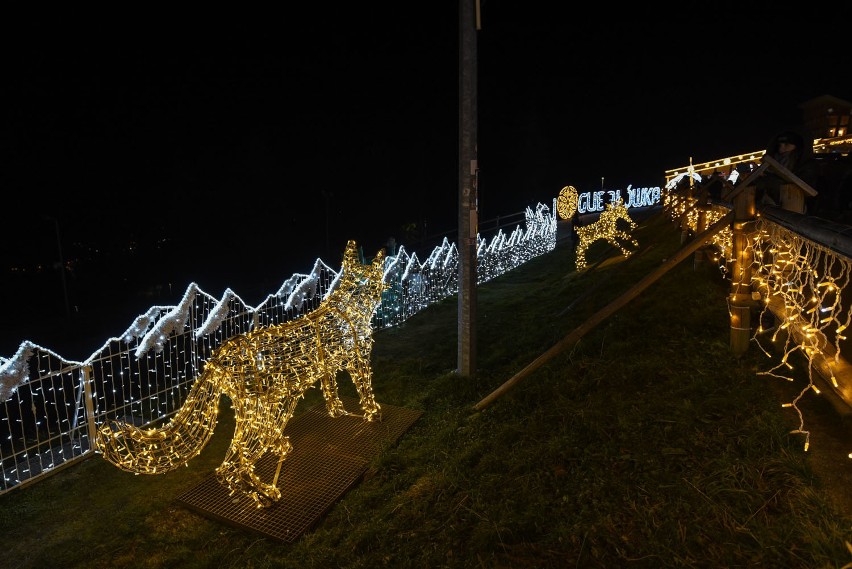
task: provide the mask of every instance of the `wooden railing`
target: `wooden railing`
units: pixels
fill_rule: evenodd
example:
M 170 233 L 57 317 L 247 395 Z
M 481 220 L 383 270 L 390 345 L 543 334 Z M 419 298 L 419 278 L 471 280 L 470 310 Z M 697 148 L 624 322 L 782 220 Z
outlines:
M 792 379 L 792 364 L 797 359 L 807 367 L 808 381 L 797 398 L 786 405 L 795 409 L 801 419 L 800 430 L 808 447 L 808 433 L 797 401 L 808 392 L 823 393 L 841 414 L 852 414 L 852 345 L 847 337 L 852 318 L 852 228 L 805 214 L 807 198 L 816 196 L 816 191 L 769 156 L 765 156 L 761 165 L 737 185 L 724 184 L 719 199 L 709 198 L 706 185 L 668 193 L 664 205 L 685 235 L 695 236 L 706 225 L 734 211 L 730 232 L 719 232 L 700 254 L 702 259 L 714 258 L 731 284 L 728 300 L 731 323 L 731 349 L 739 355 L 754 346 L 772 357 L 772 364 L 759 374 Z M 762 176 L 776 175 L 785 182 L 781 187 L 781 206 L 761 205 L 754 201 Z

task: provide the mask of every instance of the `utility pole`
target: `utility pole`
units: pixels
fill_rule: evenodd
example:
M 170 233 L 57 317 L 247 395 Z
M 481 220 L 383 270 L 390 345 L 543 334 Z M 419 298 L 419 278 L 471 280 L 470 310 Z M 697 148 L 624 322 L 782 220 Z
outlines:
M 477 194 L 478 165 L 477 160 L 477 38 L 476 33 L 479 28 L 479 0 L 459 0 L 459 57 L 459 206 L 458 232 L 459 250 L 458 293 L 458 375 L 474 377 L 476 369 L 476 323 L 477 261 L 476 254 L 478 227 Z

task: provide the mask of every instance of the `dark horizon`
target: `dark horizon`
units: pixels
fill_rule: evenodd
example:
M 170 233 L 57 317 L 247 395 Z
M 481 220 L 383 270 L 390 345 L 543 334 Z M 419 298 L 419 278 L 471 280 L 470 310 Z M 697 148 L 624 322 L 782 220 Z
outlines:
M 59 262 L 54 224 L 59 226 L 65 260 L 91 248 L 108 249 L 116 267 L 98 283 L 105 291 L 123 291 L 129 278 L 142 280 L 141 287 L 171 282 L 181 291 L 192 281 L 214 296 L 229 287 L 255 302 L 254 291 L 310 268 L 317 257 L 332 265 L 350 238 L 372 255 L 392 238 L 409 248 L 413 240 L 455 230 L 458 216 L 458 6 L 450 4 L 395 12 L 390 25 L 357 7 L 293 9 L 278 27 L 220 36 L 186 32 L 156 38 L 131 32 L 35 36 L 11 54 L 3 89 L 11 102 L 4 109 L 3 144 L 12 167 L 0 171 L 7 214 L 0 230 L 0 266 Z M 662 186 L 666 169 L 763 148 L 774 134 L 800 121 L 800 103 L 825 94 L 852 100 L 844 40 L 807 21 L 807 13 L 791 16 L 737 11 L 727 19 L 693 21 L 567 19 L 531 6 L 511 6 L 483 2 L 482 29 L 477 32 L 479 220 L 511 214 L 542 202 L 549 206 L 565 184 L 585 191 L 633 186 Z M 149 248 L 161 238 L 174 247 L 146 267 L 133 267 L 124 245 L 132 241 Z M 778 31 L 796 29 L 796 42 L 780 42 Z M 781 43 L 794 45 L 776 58 Z

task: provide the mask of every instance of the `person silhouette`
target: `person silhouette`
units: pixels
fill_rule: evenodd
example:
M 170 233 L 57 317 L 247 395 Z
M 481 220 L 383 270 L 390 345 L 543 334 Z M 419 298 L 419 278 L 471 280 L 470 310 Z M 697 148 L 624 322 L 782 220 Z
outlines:
M 812 187 L 815 183 L 817 178 L 817 166 L 813 154 L 813 148 L 802 134 L 794 130 L 790 129 L 782 132 L 771 139 L 764 154 L 770 156 L 785 168 Z M 770 172 L 762 176 L 757 184 L 756 200 L 758 204 L 782 206 L 781 185 L 789 183 L 775 173 Z

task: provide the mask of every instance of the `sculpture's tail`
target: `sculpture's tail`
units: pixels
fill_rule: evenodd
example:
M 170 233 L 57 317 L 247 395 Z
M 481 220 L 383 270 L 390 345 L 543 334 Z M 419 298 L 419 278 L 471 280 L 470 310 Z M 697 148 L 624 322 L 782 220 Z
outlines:
M 121 422 L 113 422 L 115 429 L 108 422 L 101 426 L 96 434 L 96 450 L 109 462 L 123 470 L 139 474 L 163 474 L 184 465 L 192 458 L 198 455 L 210 439 L 217 423 L 220 386 L 226 372 L 210 359 L 190 391 L 184 404 L 170 421 L 160 428 L 143 429 Z

